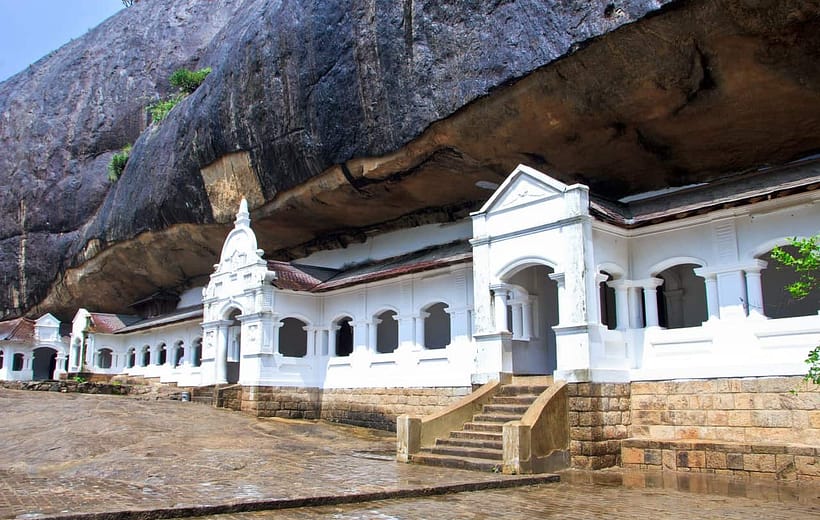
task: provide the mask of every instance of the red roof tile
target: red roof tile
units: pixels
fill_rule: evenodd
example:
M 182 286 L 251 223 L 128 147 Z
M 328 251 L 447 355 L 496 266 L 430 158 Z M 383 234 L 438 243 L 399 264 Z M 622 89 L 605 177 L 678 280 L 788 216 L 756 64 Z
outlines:
M 105 333 L 114 333 L 114 332 L 140 320 L 141 318 L 137 316 L 100 313 L 92 313 L 89 313 L 91 317 L 91 322 L 89 330 L 92 332 Z
M 19 341 L 30 342 L 34 340 L 34 330 L 35 322 L 27 318 L 18 318 L 1 322 L 0 323 L 0 340 L 11 341 Z

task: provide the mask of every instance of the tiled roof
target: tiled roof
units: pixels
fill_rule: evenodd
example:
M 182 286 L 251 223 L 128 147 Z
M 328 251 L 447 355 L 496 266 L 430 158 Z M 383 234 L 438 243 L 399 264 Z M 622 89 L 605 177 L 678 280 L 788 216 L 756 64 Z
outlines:
M 176 311 L 138 321 L 116 331 L 117 334 L 122 334 L 154 327 L 198 319 L 202 318 L 203 314 L 203 305 L 197 305 L 176 310 Z
M 90 312 L 91 317 L 90 332 L 105 333 L 112 334 L 140 320 L 139 316 L 117 314 L 99 313 Z
M 275 261 L 268 261 L 268 269 L 276 273 L 276 279 L 271 283 L 276 287 L 280 289 L 299 291 L 309 291 L 322 282 L 321 280 L 287 262 Z
M 0 340 L 7 341 L 17 341 L 30 342 L 34 340 L 34 331 L 35 321 L 22 317 L 14 319 L 0 322 Z
M 405 255 L 377 261 L 372 261 L 347 267 L 334 277 L 314 287 L 312 292 L 322 292 L 358 284 L 381 280 L 407 274 L 422 272 L 471 261 L 472 257 L 472 250 L 468 241 L 459 241 L 448 244 L 432 247 Z

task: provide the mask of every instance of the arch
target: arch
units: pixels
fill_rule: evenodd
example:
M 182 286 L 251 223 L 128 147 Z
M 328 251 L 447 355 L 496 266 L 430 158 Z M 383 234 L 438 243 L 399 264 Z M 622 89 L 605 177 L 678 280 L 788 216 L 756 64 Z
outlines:
M 650 267 L 649 272 L 650 276 L 655 277 L 660 273 L 678 265 L 690 264 L 694 264 L 700 267 L 707 267 L 707 263 L 703 260 L 697 257 L 681 256 L 676 257 L 672 257 L 659 262 Z
M 353 329 L 351 325 L 353 318 L 348 315 L 340 315 L 331 322 L 333 326 L 332 328 L 335 335 L 335 345 L 333 354 L 338 357 L 345 357 L 350 355 L 353 351 L 354 344 Z
M 607 278 L 599 282 L 599 289 L 598 293 L 600 305 L 600 316 L 601 324 L 613 331 L 617 326 L 615 290 L 606 283 L 614 279 L 614 275 L 607 271 L 601 270 L 598 272 Z
M 49 347 L 40 347 L 33 350 L 32 380 L 50 380 L 54 379 L 54 374 L 57 363 L 57 350 Z
M 423 319 L 423 344 L 425 349 L 438 349 L 443 348 L 450 344 L 451 340 L 451 318 L 447 310 L 450 306 L 444 302 L 435 302 L 422 308 L 423 313 L 426 314 Z
M 172 365 L 174 368 L 179 367 L 182 363 L 184 359 L 185 351 L 185 344 L 183 340 L 179 339 L 174 344 L 173 352 Z
M 237 305 L 233 305 L 226 308 L 225 319 L 231 321 L 225 340 L 227 342 L 225 352 L 225 359 L 217 362 L 225 362 L 225 367 L 226 381 L 230 384 L 234 384 L 239 382 L 240 374 L 241 351 L 242 339 L 242 328 L 238 316 L 243 315 L 243 310 Z
M 693 327 L 700 326 L 708 317 L 705 283 L 704 278 L 695 274 L 694 269 L 700 265 L 689 262 L 669 266 L 657 273 L 657 277 L 663 280 L 663 284 L 657 290 L 658 310 L 658 319 L 660 326 L 671 329 Z
M 150 346 L 146 344 L 142 347 L 140 359 L 140 366 L 145 367 L 149 366 L 151 362 L 151 350 Z
M 225 320 L 231 320 L 236 318 L 237 316 L 245 314 L 244 308 L 240 303 L 233 299 L 231 299 L 223 305 L 219 313 L 220 319 Z
M 763 301 L 763 314 L 772 319 L 816 315 L 820 309 L 820 287 L 813 288 L 806 297 L 799 299 L 794 298 L 786 287 L 801 279 L 793 267 L 786 266 L 771 258 L 771 248 L 760 255 L 760 259 L 767 261 L 767 267 L 761 270 L 761 277 L 760 281 Z M 771 247 L 780 247 L 785 251 L 793 255 L 797 254 L 797 248 L 789 244 L 787 239 L 783 239 L 787 244 L 776 244 Z
M 126 368 L 134 368 L 136 365 L 136 347 L 130 347 L 126 354 Z
M 765 241 L 759 244 L 750 250 L 750 254 L 748 259 L 755 259 L 759 258 L 764 259 L 763 257 L 767 256 L 775 247 L 782 247 L 790 245 L 790 238 L 796 238 L 799 240 L 809 238 L 805 236 L 796 236 L 798 237 L 790 236 L 784 236 Z
M 22 371 L 24 364 L 24 354 L 20 353 L 15 353 L 12 358 L 12 362 L 11 371 Z
M 156 365 L 160 366 L 165 365 L 168 361 L 168 350 L 165 342 L 161 342 L 157 347 L 156 360 Z
M 5 352 L 2 350 L 0 350 L 0 369 L 3 369 L 4 363 L 4 358 Z
M 202 339 L 203 338 L 199 337 L 194 340 L 192 354 L 191 358 L 192 362 L 192 366 L 196 367 L 200 367 L 202 362 Z
M 112 366 L 113 357 L 113 353 L 112 349 L 106 347 L 98 349 L 95 355 L 95 367 L 102 369 L 110 369 Z
M 393 353 L 398 346 L 398 321 L 394 318 L 399 314 L 392 308 L 386 308 L 374 315 L 373 319 L 376 329 L 375 340 L 376 338 L 375 351 L 378 353 Z
M 596 272 L 606 273 L 610 275 L 612 280 L 622 279 L 626 277 L 626 270 L 616 263 L 612 262 L 603 262 L 596 267 Z
M 307 355 L 307 347 L 308 333 L 306 329 L 308 323 L 296 317 L 289 316 L 281 320 L 282 325 L 279 329 L 279 340 L 278 349 L 280 354 L 286 357 L 303 357 Z
M 553 271 L 556 271 L 558 264 L 547 258 L 535 256 L 529 256 L 516 259 L 507 264 L 500 269 L 496 271 L 495 276 L 496 280 L 505 280 L 513 277 L 521 271 L 530 267 L 541 266 L 547 267 Z

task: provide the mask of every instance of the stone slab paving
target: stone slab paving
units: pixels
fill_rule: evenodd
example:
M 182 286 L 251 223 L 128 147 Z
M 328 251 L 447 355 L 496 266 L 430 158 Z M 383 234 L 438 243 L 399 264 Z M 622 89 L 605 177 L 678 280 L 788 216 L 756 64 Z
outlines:
M 128 511 L 143 511 L 190 507 L 189 513 L 203 506 L 250 503 L 314 497 L 334 497 L 399 492 L 427 493 L 437 486 L 469 486 L 492 485 L 517 479 L 497 474 L 453 470 L 397 463 L 392 459 L 395 446 L 394 434 L 328 423 L 255 418 L 239 413 L 176 401 L 146 401 L 127 397 L 0 390 L 0 519 Z
M 416 520 L 420 519 L 513 520 L 542 518 L 575 520 L 587 519 L 661 520 L 666 519 L 764 519 L 768 520 L 820 518 L 820 495 L 813 501 L 788 501 L 784 503 L 765 499 L 689 493 L 662 488 L 634 488 L 563 482 L 562 483 L 475 492 L 469 492 L 443 496 L 380 501 L 367 503 L 292 509 L 279 511 L 210 516 L 206 520 L 297 520 L 323 518 L 338 520 Z

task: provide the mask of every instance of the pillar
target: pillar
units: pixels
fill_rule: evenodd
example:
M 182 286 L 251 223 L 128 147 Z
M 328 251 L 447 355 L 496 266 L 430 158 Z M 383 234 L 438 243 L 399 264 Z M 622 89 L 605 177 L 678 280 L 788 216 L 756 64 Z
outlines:
M 615 292 L 616 320 L 616 328 L 619 330 L 625 330 L 631 326 L 630 315 L 629 293 L 630 285 L 624 280 L 615 280 L 607 282 L 608 286 L 613 288 Z
M 353 329 L 353 354 L 362 354 L 367 352 L 368 346 L 368 342 L 367 344 L 369 323 L 365 321 L 359 321 L 357 322 L 351 322 Z
M 229 322 L 218 324 L 216 340 L 215 371 L 215 384 L 227 384 L 227 355 Z
M 532 308 L 531 299 L 527 299 L 527 300 L 521 303 L 522 329 L 522 335 L 521 339 L 527 341 L 531 340 L 532 334 Z
M 513 339 L 519 340 L 523 339 L 523 326 L 522 305 L 520 301 L 512 302 L 512 325 Z
M 657 288 L 663 284 L 663 280 L 658 278 L 652 278 L 641 282 L 643 288 L 644 294 L 645 322 L 645 327 L 647 328 L 659 326 L 657 299 Z
M 507 301 L 509 290 L 502 286 L 494 286 L 490 288 L 493 290 L 494 314 L 494 325 L 496 332 L 509 332 L 509 326 L 507 322 Z

